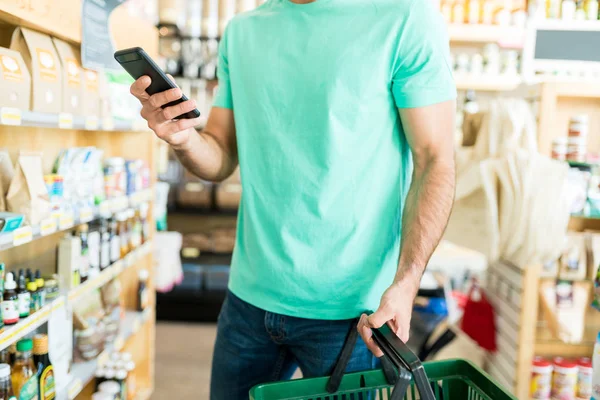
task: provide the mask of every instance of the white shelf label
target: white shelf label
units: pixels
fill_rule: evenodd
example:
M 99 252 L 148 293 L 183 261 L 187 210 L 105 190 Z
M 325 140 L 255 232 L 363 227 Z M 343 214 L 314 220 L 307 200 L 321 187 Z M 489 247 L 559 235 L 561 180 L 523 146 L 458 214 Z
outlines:
M 93 210 L 89 207 L 82 207 L 80 211 L 79 216 L 80 222 L 87 222 L 91 221 L 94 217 Z
M 27 243 L 31 241 L 33 236 L 32 233 L 32 229 L 30 226 L 26 226 L 16 229 L 13 233 L 13 244 L 14 246 L 18 246 Z
M 72 213 L 68 212 L 68 213 L 63 214 L 60 216 L 59 223 L 59 230 L 63 230 L 71 228 L 74 224 L 74 219 Z
M 2 107 L 0 110 L 0 122 L 4 125 L 10 125 L 17 126 L 22 124 L 21 109 L 7 107 Z
M 85 120 L 85 129 L 88 130 L 97 130 L 98 128 L 99 123 L 98 118 L 97 116 L 87 116 Z
M 75 399 L 78 394 L 80 393 L 83 388 L 82 382 L 80 378 L 76 378 L 69 386 L 68 391 L 68 399 L 71 400 Z
M 59 115 L 58 124 L 59 128 L 64 129 L 72 129 L 73 127 L 73 115 L 69 113 L 60 113 Z
M 106 200 L 99 204 L 99 211 L 102 216 L 106 216 L 110 214 L 111 210 L 111 205 L 109 200 Z
M 57 228 L 56 218 L 52 217 L 51 217 L 42 221 L 40 225 L 40 232 L 42 236 L 44 236 L 52 234 L 56 232 Z
M 105 130 L 114 130 L 114 120 L 111 118 L 113 117 L 107 117 L 103 119 L 102 124 L 102 129 Z

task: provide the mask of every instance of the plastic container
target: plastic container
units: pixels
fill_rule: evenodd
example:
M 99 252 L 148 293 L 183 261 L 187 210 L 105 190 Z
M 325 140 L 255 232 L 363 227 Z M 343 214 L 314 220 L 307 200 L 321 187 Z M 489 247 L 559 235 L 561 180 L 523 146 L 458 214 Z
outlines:
M 115 398 L 120 398 L 121 387 L 119 383 L 117 381 L 111 380 L 107 380 L 98 385 L 98 391 L 102 393 L 104 393 L 115 396 Z
M 532 399 L 541 400 L 550 400 L 551 386 L 553 367 L 549 361 L 541 357 L 535 357 L 532 364 L 531 389 L 530 395 Z
M 578 367 L 576 362 L 565 359 L 561 357 L 557 357 L 553 359 L 554 368 L 553 373 L 551 394 L 552 398 L 563 399 L 571 399 L 575 398 L 576 388 L 578 376 Z
M 582 399 L 589 400 L 592 395 L 592 380 L 593 374 L 592 359 L 585 357 L 579 359 L 577 363 L 578 365 L 578 378 L 576 396 L 577 400 Z
M 567 155 L 568 151 L 568 141 L 567 137 L 561 137 L 553 140 L 552 145 L 552 158 L 558 160 L 562 161 L 566 160 Z

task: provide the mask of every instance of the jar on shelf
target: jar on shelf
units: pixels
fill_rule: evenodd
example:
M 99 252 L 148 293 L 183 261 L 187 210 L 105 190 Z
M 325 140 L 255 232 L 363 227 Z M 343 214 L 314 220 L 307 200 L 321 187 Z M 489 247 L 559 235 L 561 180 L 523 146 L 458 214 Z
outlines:
M 551 394 L 552 398 L 563 399 L 571 399 L 575 398 L 576 389 L 578 374 L 578 365 L 573 361 L 568 360 L 561 357 L 555 357 L 553 361 L 553 370 Z
M 103 349 L 104 338 L 101 329 L 98 327 L 90 327 L 84 330 L 75 330 L 76 346 L 81 356 L 85 360 L 90 360 L 96 358 Z
M 578 374 L 577 395 L 577 399 L 588 399 L 592 397 L 592 378 L 593 374 L 592 361 L 590 358 L 585 357 L 578 359 Z
M 587 154 L 587 136 L 569 136 L 568 141 L 567 155 L 566 157 L 568 161 L 579 162 L 585 162 Z
M 541 357 L 535 357 L 532 364 L 531 381 L 531 390 L 530 395 L 532 399 L 541 400 L 550 400 L 552 374 L 553 368 L 551 363 L 547 360 Z
M 551 157 L 556 160 L 565 161 L 567 157 L 568 149 L 568 137 L 561 137 L 553 140 L 552 145 L 552 150 Z
M 587 137 L 588 131 L 588 115 L 582 114 L 583 115 L 572 116 L 569 121 L 568 136 L 571 137 Z

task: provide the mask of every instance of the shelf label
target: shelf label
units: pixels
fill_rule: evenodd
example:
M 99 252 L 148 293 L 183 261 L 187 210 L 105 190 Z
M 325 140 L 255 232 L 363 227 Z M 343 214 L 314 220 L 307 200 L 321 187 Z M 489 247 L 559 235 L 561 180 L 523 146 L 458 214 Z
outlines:
M 80 393 L 83 388 L 83 386 L 82 382 L 80 378 L 76 378 L 69 386 L 68 391 L 68 399 L 71 400 L 75 399 L 78 394 Z
M 94 217 L 93 210 L 89 207 L 84 207 L 80 209 L 79 218 L 81 223 L 82 222 L 87 222 L 91 221 Z
M 73 214 L 69 212 L 66 213 L 61 215 L 59 221 L 59 229 L 61 230 L 65 230 L 70 228 L 74 225 L 74 221 Z
M 182 249 L 182 256 L 185 258 L 195 258 L 199 257 L 200 253 L 200 250 L 197 248 L 191 248 L 187 247 Z
M 98 128 L 99 123 L 98 118 L 97 116 L 89 116 L 85 118 L 85 129 L 88 130 L 97 130 Z
M 103 130 L 114 130 L 114 121 L 112 117 L 105 117 L 102 122 L 102 126 Z
M 16 229 L 13 233 L 13 244 L 14 246 L 18 246 L 27 243 L 31 241 L 33 236 L 32 232 L 32 228 L 30 226 L 26 226 Z
M 58 124 L 59 128 L 64 129 L 72 129 L 73 127 L 73 115 L 69 113 L 60 113 L 58 117 Z
M 21 109 L 7 107 L 0 107 L 0 122 L 4 125 L 10 125 L 17 126 L 22 124 Z
M 42 236 L 44 236 L 52 234 L 56 232 L 57 228 L 56 218 L 52 217 L 51 217 L 41 221 L 40 228 L 40 232 Z

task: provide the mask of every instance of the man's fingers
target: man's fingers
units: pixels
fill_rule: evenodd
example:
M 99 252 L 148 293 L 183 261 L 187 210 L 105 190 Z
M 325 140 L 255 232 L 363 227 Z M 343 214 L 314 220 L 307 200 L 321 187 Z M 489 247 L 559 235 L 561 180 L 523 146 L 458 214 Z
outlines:
M 174 88 L 156 94 L 149 97 L 148 101 L 151 106 L 155 108 L 160 108 L 166 104 L 179 99 L 183 96 L 179 88 Z
M 366 314 L 363 314 L 360 319 L 357 328 L 360 334 L 368 349 L 378 358 L 383 356 L 383 353 L 380 349 L 375 342 L 372 337 L 373 334 L 371 329 L 367 323 L 367 318 Z
M 366 321 L 369 327 L 374 328 L 380 328 L 384 324 L 392 319 L 393 319 L 393 314 L 389 312 L 385 307 L 380 307 L 379 309 L 369 316 L 368 316 Z
M 171 120 L 179 116 L 195 109 L 196 107 L 196 102 L 193 100 L 189 100 L 170 107 L 165 108 L 162 112 L 162 117 L 167 121 Z
M 138 79 L 131 85 L 130 90 L 131 94 L 133 95 L 141 101 L 147 100 L 150 96 L 147 94 L 146 89 L 150 86 L 151 82 L 151 78 L 147 76 L 143 76 Z
M 187 119 L 181 119 L 176 121 L 172 121 L 165 124 L 160 131 L 160 133 L 157 132 L 161 138 L 168 141 L 169 136 L 178 132 L 183 131 L 197 126 L 201 123 L 201 118 Z

